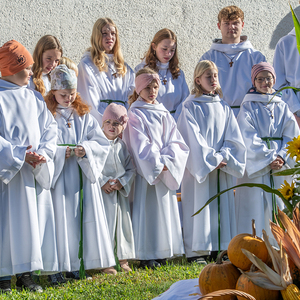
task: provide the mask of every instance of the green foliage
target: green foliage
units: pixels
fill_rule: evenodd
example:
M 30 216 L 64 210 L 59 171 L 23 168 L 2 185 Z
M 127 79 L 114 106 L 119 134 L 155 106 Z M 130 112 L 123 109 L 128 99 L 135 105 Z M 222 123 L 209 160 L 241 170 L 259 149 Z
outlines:
M 202 268 L 196 263 L 191 264 L 186 262 L 185 258 L 179 258 L 170 262 L 165 266 L 154 270 L 148 269 L 144 270 L 137 267 L 137 263 L 132 264 L 133 272 L 127 274 L 123 273 L 119 273 L 115 276 L 111 275 L 102 274 L 95 271 L 88 273 L 93 274 L 93 280 L 87 280 L 71 281 L 58 287 L 51 287 L 47 280 L 47 276 L 41 276 L 40 283 L 44 289 L 44 292 L 40 294 L 26 291 L 18 291 L 14 289 L 15 279 L 13 281 L 12 286 L 13 290 L 11 295 L 0 295 L 0 299 L 38 299 L 49 300 L 60 299 L 64 300 L 75 299 L 80 299 L 89 300 L 96 299 L 107 300 L 128 299 L 133 300 L 152 299 L 165 291 L 174 283 L 180 280 L 196 278 L 198 277 Z
M 294 12 L 293 8 L 292 8 L 290 4 L 290 7 L 292 15 L 295 28 L 295 31 L 297 43 L 297 48 L 300 55 L 300 24 L 298 19 L 295 13 Z

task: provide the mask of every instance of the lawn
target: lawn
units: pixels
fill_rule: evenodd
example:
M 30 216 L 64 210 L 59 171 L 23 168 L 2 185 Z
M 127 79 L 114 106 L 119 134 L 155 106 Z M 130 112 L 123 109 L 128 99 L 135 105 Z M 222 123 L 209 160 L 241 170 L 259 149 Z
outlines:
M 196 263 L 188 264 L 184 258 L 178 258 L 168 263 L 166 266 L 152 270 L 138 268 L 138 263 L 130 263 L 134 271 L 128 274 L 123 273 L 119 273 L 115 276 L 98 273 L 94 271 L 89 273 L 93 276 L 93 280 L 71 281 L 58 287 L 51 287 L 47 280 L 47 276 L 41 276 L 40 283 L 44 289 L 44 292 L 38 294 L 25 291 L 20 292 L 13 288 L 15 280 L 12 281 L 13 294 L 5 295 L 0 295 L 0 299 L 78 299 L 83 299 L 87 300 L 94 299 L 99 299 L 103 300 L 110 299 L 127 299 L 134 300 L 151 299 L 157 296 L 169 288 L 174 282 L 185 279 L 197 278 L 202 267 Z

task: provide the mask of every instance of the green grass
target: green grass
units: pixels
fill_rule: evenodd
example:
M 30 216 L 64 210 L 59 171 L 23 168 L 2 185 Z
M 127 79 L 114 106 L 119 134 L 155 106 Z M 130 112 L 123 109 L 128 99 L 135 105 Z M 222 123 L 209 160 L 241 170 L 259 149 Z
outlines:
M 6 295 L 0 295 L 0 299 L 83 299 L 87 300 L 94 299 L 101 299 L 105 300 L 116 299 L 128 299 L 133 300 L 152 299 L 166 290 L 174 283 L 180 280 L 196 278 L 198 277 L 202 267 L 195 263 L 191 264 L 186 262 L 185 258 L 178 258 L 168 263 L 166 266 L 152 270 L 138 269 L 138 263 L 130 263 L 133 270 L 130 274 L 118 273 L 116 276 L 103 274 L 95 272 L 88 272 L 93 276 L 93 280 L 70 281 L 67 283 L 58 287 L 51 287 L 47 280 L 47 276 L 41 276 L 40 283 L 44 289 L 44 293 L 34 293 L 26 291 L 19 292 L 15 288 L 15 279 L 12 280 L 12 294 Z

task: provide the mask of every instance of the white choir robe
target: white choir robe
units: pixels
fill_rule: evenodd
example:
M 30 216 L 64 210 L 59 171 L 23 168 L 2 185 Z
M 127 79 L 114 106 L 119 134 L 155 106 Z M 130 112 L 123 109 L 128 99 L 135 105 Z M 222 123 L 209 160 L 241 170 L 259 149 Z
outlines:
M 91 113 L 97 120 L 102 127 L 102 116 L 106 107 L 107 107 L 109 103 L 101 102 L 101 100 L 116 100 L 122 102 L 114 102 L 117 104 L 122 105 L 128 108 L 128 97 L 133 93 L 135 86 L 135 75 L 132 69 L 126 64 L 127 71 L 124 77 L 117 75 L 116 79 L 113 75 L 115 73 L 116 69 L 113 59 L 113 54 L 105 54 L 109 57 L 108 65 L 109 67 L 107 72 L 100 72 L 96 65 L 93 63 L 90 52 L 86 52 L 83 56 L 78 66 L 78 85 L 77 89 L 81 96 L 91 107 Z
M 277 90 L 285 86 L 290 86 L 298 88 L 300 87 L 300 56 L 297 47 L 297 43 L 295 33 L 295 28 L 293 28 L 289 34 L 281 38 L 278 42 L 275 49 L 273 63 L 276 75 L 276 81 L 273 87 Z M 282 100 L 286 102 L 293 113 L 297 113 L 300 109 L 300 95 L 298 91 L 296 95 L 292 89 L 282 90 Z
M 172 75 L 169 69 L 169 63 L 163 63 L 157 62 L 158 72 L 161 82 L 159 89 L 158 95 L 156 100 L 164 105 L 169 112 L 175 117 L 175 110 L 178 115 L 177 109 L 180 105 L 187 97 L 189 94 L 189 89 L 185 79 L 184 71 L 180 70 L 180 74 L 177 79 L 173 79 Z M 143 60 L 140 64 L 136 66 L 135 71 L 136 72 L 145 66 L 145 61 Z
M 103 268 L 115 265 L 115 261 L 110 239 L 103 201 L 99 182 L 99 178 L 107 156 L 109 144 L 100 127 L 96 120 L 89 114 L 79 117 L 75 110 L 69 121 L 71 125 L 70 129 L 66 124 L 66 120 L 59 113 L 63 114 L 67 119 L 70 115 L 72 108 L 64 108 L 58 105 L 56 117 L 58 125 L 58 144 L 72 144 L 81 145 L 86 151 L 86 158 L 79 158 L 74 155 L 65 160 L 66 146 L 58 146 L 54 161 L 55 165 L 55 172 L 51 190 L 54 205 L 55 213 L 58 254 L 60 271 L 72 271 L 79 270 L 80 265 L 78 255 L 80 236 L 80 180 L 79 165 L 82 171 L 83 189 L 83 256 L 85 269 Z
M 46 91 L 45 94 L 46 96 L 47 94 L 51 89 L 51 82 L 49 78 L 51 76 L 48 74 L 42 74 L 42 79 L 45 86 Z M 36 87 L 33 81 L 33 77 L 31 77 L 27 87 L 32 89 L 35 90 L 36 90 Z
M 136 254 L 136 258 L 141 260 L 160 259 L 168 258 L 184 254 L 181 228 L 176 195 L 176 191 L 179 187 L 181 182 L 189 150 L 178 130 L 174 119 L 167 110 L 161 103 L 150 104 L 138 99 L 131 106 L 128 113 L 129 120 L 127 127 L 124 132 L 123 137 L 131 153 L 137 169 L 137 174 L 135 182 L 135 188 L 132 217 Z M 163 171 L 164 164 L 169 170 Z
M 226 166 L 220 169 L 220 191 L 234 186 L 234 177 L 242 177 L 245 169 L 246 149 L 235 117 L 230 107 L 217 96 L 204 95 L 197 97 L 190 95 L 185 101 L 182 106 L 182 111 L 177 122 L 178 128 L 190 149 L 190 154 L 187 163 L 181 187 L 181 196 L 183 216 L 183 233 L 186 257 L 190 257 L 197 256 L 212 251 L 218 250 L 218 201 L 216 199 L 211 203 L 200 213 L 192 218 L 192 215 L 204 205 L 208 199 L 218 193 L 218 170 L 215 168 L 222 162 L 227 162 Z M 220 196 L 221 249 L 226 249 L 230 241 L 236 234 L 236 223 L 235 218 L 234 195 L 232 190 Z
M 222 39 L 215 39 L 209 51 L 203 54 L 199 61 L 209 60 L 214 62 L 218 68 L 218 75 L 223 94 L 223 100 L 231 106 L 240 106 L 244 97 L 252 85 L 251 78 L 251 72 L 252 66 L 266 60 L 264 55 L 260 52 L 254 49 L 251 43 L 246 36 L 241 36 L 241 43 L 233 44 L 222 44 Z M 240 108 L 232 108 L 236 117 Z M 232 67 L 229 66 L 232 59 Z
M 0 79 L 0 151 L 1 155 L 0 166 L 0 230 L 2 234 L 0 240 L 0 276 L 4 276 L 36 270 L 56 271 L 58 267 L 54 220 L 51 196 L 49 192 L 54 170 L 53 161 L 56 148 L 57 132 L 57 125 L 52 115 L 48 110 L 41 94 L 26 87 L 22 87 Z M 26 148 L 32 144 L 31 150 L 46 158 L 46 163 L 41 164 L 34 168 L 25 162 Z
M 238 179 L 237 184 L 246 183 L 256 183 L 270 185 L 270 165 L 279 155 L 285 160 L 285 164 L 280 171 L 294 166 L 294 161 L 286 156 L 286 149 L 287 143 L 300 134 L 298 126 L 293 115 L 286 104 L 276 95 L 270 104 L 267 104 L 274 95 L 265 95 L 254 92 L 249 92 L 244 99 L 237 119 L 247 148 L 246 172 L 242 179 Z M 237 222 L 237 233 L 252 233 L 252 225 L 251 220 L 255 218 L 256 230 L 258 236 L 262 236 L 262 229 L 265 229 L 273 245 L 277 245 L 270 230 L 269 220 L 272 220 L 272 194 L 264 192 L 261 188 L 242 187 L 236 189 L 235 195 Z M 291 184 L 291 176 L 273 176 L 275 189 L 279 189 L 286 179 Z M 266 142 L 260 139 L 264 137 L 276 137 L 283 138 L 283 140 L 274 140 L 270 141 L 271 150 L 269 150 Z M 276 200 L 281 211 L 285 206 L 280 198 L 276 196 Z M 274 118 L 270 117 L 272 112 Z
M 113 248 L 117 246 L 117 256 L 119 260 L 126 259 L 131 259 L 135 258 L 135 254 L 133 232 L 129 201 L 128 197 L 136 174 L 134 165 L 125 143 L 119 138 L 117 138 L 110 143 L 109 153 L 100 177 L 100 185 L 102 186 L 107 183 L 111 179 L 118 179 L 123 187 L 118 191 L 114 191 L 107 195 L 103 190 L 102 192 L 103 198 L 109 230 Z

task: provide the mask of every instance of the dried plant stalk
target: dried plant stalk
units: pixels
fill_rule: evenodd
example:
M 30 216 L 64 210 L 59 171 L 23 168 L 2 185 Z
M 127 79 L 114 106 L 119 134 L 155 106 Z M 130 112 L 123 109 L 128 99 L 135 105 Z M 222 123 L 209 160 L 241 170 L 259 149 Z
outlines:
M 228 295 L 232 295 L 244 297 L 245 299 L 252 300 L 256 300 L 254 297 L 247 293 L 241 291 L 230 289 L 226 289 L 222 290 L 216 291 L 202 296 L 201 295 L 199 299 L 205 299 L 203 300 L 209 299 L 213 299 L 211 298 L 218 297 Z

